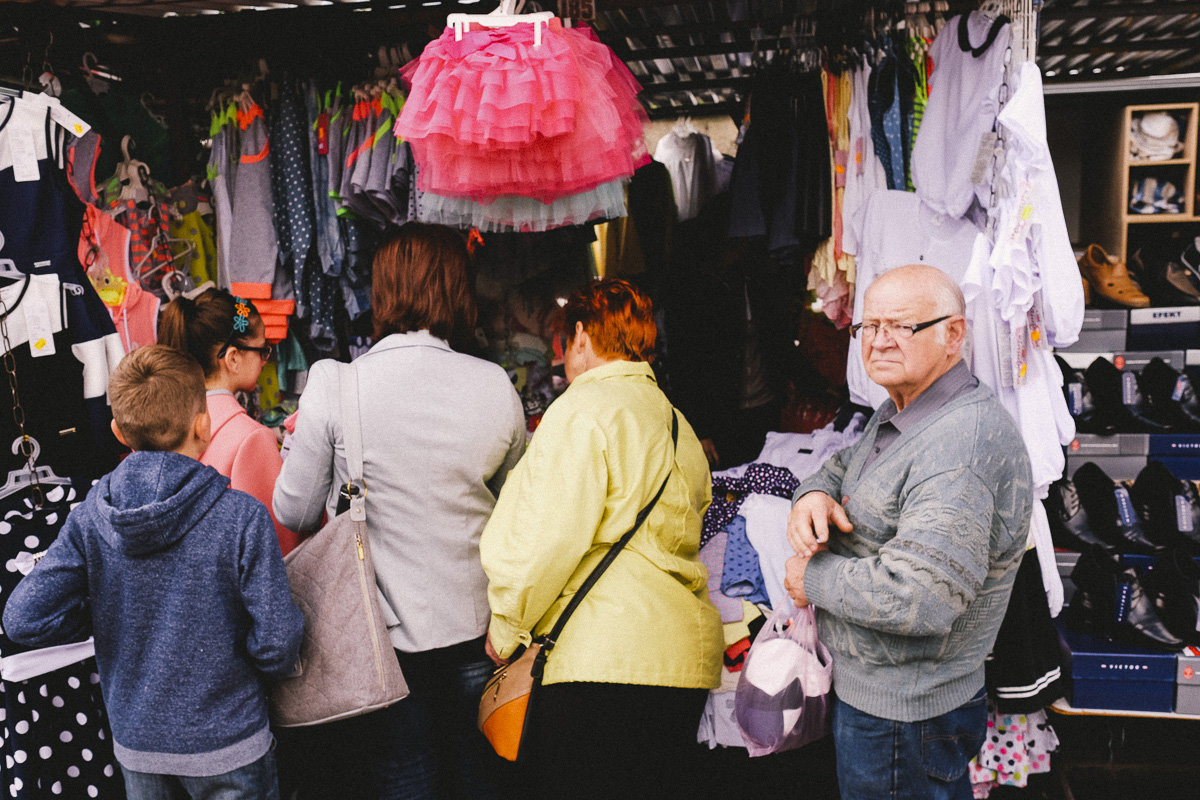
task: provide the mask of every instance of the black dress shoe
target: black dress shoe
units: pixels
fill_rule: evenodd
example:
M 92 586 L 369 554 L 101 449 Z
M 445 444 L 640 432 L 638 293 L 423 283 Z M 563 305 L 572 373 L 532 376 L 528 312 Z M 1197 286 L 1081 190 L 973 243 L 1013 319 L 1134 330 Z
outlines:
M 1098 414 L 1092 395 L 1089 389 L 1083 372 L 1072 367 L 1060 356 L 1054 355 L 1063 377 L 1063 391 L 1067 406 L 1074 419 L 1077 432 L 1104 435 L 1111 435 L 1116 432 L 1115 421 L 1111 416 L 1107 418 Z
M 1097 537 L 1120 553 L 1159 554 L 1166 548 L 1148 537 L 1129 492 L 1123 485 L 1115 483 L 1099 466 L 1092 462 L 1085 462 L 1074 474 L 1073 481 L 1093 531 Z
M 1075 485 L 1071 479 L 1065 477 L 1051 485 L 1045 504 L 1054 545 L 1065 549 L 1082 552 L 1095 548 L 1109 555 L 1115 554 L 1116 550 L 1112 545 L 1099 538 L 1093 531 Z
M 1172 427 L 1181 432 L 1200 433 L 1200 403 L 1187 375 L 1176 370 L 1160 358 L 1154 357 L 1142 370 L 1139 376 L 1139 387 L 1146 401 L 1145 412 L 1147 417 Z
M 1194 540 L 1200 546 L 1200 532 L 1196 531 L 1200 523 L 1200 503 L 1194 502 L 1195 488 L 1190 482 L 1179 480 L 1161 461 L 1151 460 L 1139 473 L 1129 492 L 1135 508 L 1142 520 L 1145 539 L 1162 549 L 1180 546 L 1187 546 Z
M 1067 611 L 1067 622 L 1072 629 L 1095 636 L 1113 638 L 1135 646 L 1177 651 L 1184 641 L 1169 630 L 1158 615 L 1151 597 L 1147 594 L 1137 570 L 1094 550 L 1082 554 L 1070 576 L 1076 590 Z
M 1157 615 L 1169 632 L 1191 646 L 1200 646 L 1200 622 L 1197 617 L 1200 612 L 1200 567 L 1191 555 L 1177 548 L 1171 550 L 1158 560 L 1154 567 L 1141 575 L 1142 585 L 1152 604 Z
M 1169 433 L 1173 431 L 1170 427 L 1147 418 L 1143 412 L 1143 401 L 1135 372 L 1124 373 L 1102 356 L 1091 363 L 1085 374 L 1086 382 L 1091 392 L 1098 418 L 1106 425 L 1111 425 L 1119 433 Z

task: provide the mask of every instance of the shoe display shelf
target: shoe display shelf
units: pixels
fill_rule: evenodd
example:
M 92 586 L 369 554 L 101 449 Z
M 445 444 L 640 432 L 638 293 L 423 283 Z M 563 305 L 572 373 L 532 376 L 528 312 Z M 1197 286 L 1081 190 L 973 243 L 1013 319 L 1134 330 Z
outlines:
M 1123 262 L 1127 260 L 1132 227 L 1161 224 L 1194 224 L 1200 221 L 1196 215 L 1195 200 L 1198 119 L 1200 115 L 1200 103 L 1177 103 L 1173 104 L 1135 105 L 1125 106 L 1118 137 L 1119 147 L 1101 215 L 1101 228 L 1109 233 L 1105 249 Z M 1149 161 L 1134 154 L 1137 123 L 1150 116 L 1161 118 L 1168 116 L 1177 122 L 1182 144 L 1176 157 Z
M 1176 652 L 1152 649 L 1074 630 L 1068 624 L 1070 604 L 1076 590 L 1070 578 L 1081 556 L 1077 552 L 1055 549 L 1058 572 L 1062 578 L 1067 606 L 1055 621 L 1063 658 L 1063 669 L 1069 676 L 1067 695 L 1052 704 L 1051 709 L 1062 715 L 1136 717 L 1200 721 L 1200 648 L 1187 646 Z M 1122 563 L 1143 572 L 1154 569 L 1157 556 L 1127 554 L 1120 557 Z
M 1069 673 L 1068 695 L 1055 701 L 1049 708 L 1064 715 L 1132 717 L 1200 721 L 1200 656 L 1195 648 L 1187 648 L 1178 653 L 1155 651 L 1131 646 L 1068 630 L 1061 616 L 1056 620 L 1063 657 L 1063 670 Z
M 1072 478 L 1079 467 L 1092 461 L 1115 480 L 1133 480 L 1152 457 L 1164 461 L 1178 477 L 1185 479 L 1200 478 L 1200 434 L 1119 432 L 1105 435 L 1080 431 L 1066 449 L 1066 476 Z M 1072 368 L 1083 373 L 1096 359 L 1106 359 L 1120 374 L 1112 379 L 1122 383 L 1111 392 L 1125 395 L 1126 402 L 1138 396 L 1137 374 L 1156 357 L 1178 373 L 1186 372 L 1189 353 L 1194 353 L 1197 365 L 1200 369 L 1200 350 L 1127 351 L 1083 352 L 1071 349 L 1056 351 L 1058 356 Z M 1071 394 L 1079 384 L 1074 384 L 1064 376 L 1069 397 L 1068 405 L 1088 402 L 1082 397 Z M 1082 408 L 1070 410 L 1077 415 Z

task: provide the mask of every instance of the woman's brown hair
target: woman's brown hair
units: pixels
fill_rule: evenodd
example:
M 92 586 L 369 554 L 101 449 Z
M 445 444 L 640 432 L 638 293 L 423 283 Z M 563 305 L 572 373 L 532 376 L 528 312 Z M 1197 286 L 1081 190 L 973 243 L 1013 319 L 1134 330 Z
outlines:
M 600 356 L 639 362 L 653 362 L 657 331 L 653 316 L 652 302 L 647 295 L 627 281 L 619 279 L 607 279 L 594 282 L 576 291 L 564 307 L 567 339 L 574 340 L 576 323 L 581 323 L 591 339 L 594 350 Z
M 475 333 L 477 311 L 468 274 L 469 256 L 463 235 L 445 226 L 411 222 L 400 228 L 377 251 L 373 264 L 372 309 L 375 337 L 377 341 L 391 334 L 425 330 L 461 349 L 468 347 Z
M 219 353 L 227 346 L 245 346 L 253 332 L 262 328 L 261 317 L 251 302 L 235 298 L 226 291 L 210 288 L 192 299 L 180 294 L 165 307 L 159 326 L 158 343 L 189 354 L 201 365 L 206 378 L 217 372 Z M 248 306 L 249 322 L 244 332 L 235 330 L 234 322 L 239 301 Z

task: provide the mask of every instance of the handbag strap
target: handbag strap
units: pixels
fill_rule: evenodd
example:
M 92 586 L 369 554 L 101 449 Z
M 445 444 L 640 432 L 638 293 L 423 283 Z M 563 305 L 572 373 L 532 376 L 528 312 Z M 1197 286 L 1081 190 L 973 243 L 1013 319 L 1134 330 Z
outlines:
M 365 498 L 367 489 L 363 476 L 363 448 L 357 370 L 353 364 L 340 364 L 340 392 L 343 428 L 343 437 L 349 474 L 349 481 L 341 490 L 343 498 L 348 495 L 351 518 L 356 521 L 365 521 Z
M 542 647 L 537 660 L 544 661 L 547 654 L 554 646 L 565 624 L 587 594 L 649 516 L 664 491 L 674 467 L 674 452 L 677 445 L 678 427 L 677 412 L 672 407 L 672 458 L 667 475 L 656 493 L 647 504 L 638 514 L 633 525 L 610 549 L 592 571 L 560 615 L 549 633 L 541 637 Z

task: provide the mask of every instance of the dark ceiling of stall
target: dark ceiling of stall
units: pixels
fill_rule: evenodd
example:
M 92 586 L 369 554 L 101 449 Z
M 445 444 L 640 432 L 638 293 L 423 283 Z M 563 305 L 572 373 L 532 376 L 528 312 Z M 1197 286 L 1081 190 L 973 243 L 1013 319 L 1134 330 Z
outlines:
M 252 71 L 259 55 L 279 66 L 349 78 L 370 75 L 378 46 L 408 44 L 413 53 L 440 30 L 449 12 L 481 13 L 490 10 L 494 0 L 147 0 L 60 0 L 56 3 L 0 2 L 0 75 L 19 76 L 22 71 L 40 73 L 44 59 L 60 73 L 71 73 L 83 51 L 93 51 L 101 61 L 134 75 L 152 91 L 193 97 L 237 74 Z M 816 28 L 818 45 L 828 42 L 828 31 L 869 28 L 867 7 L 889 10 L 895 20 L 905 15 L 905 4 L 883 0 L 705 0 L 683 3 L 666 0 L 595 0 L 595 27 L 647 88 L 642 99 L 653 116 L 738 112 L 757 61 L 769 60 L 777 50 L 804 46 L 810 24 Z M 1049 84 L 1200 71 L 1200 0 L 1148 0 L 1144 2 L 1049 1 L 1041 11 L 1038 59 Z M 946 16 L 976 5 L 970 0 L 951 0 Z M 541 0 L 552 10 L 558 0 Z

